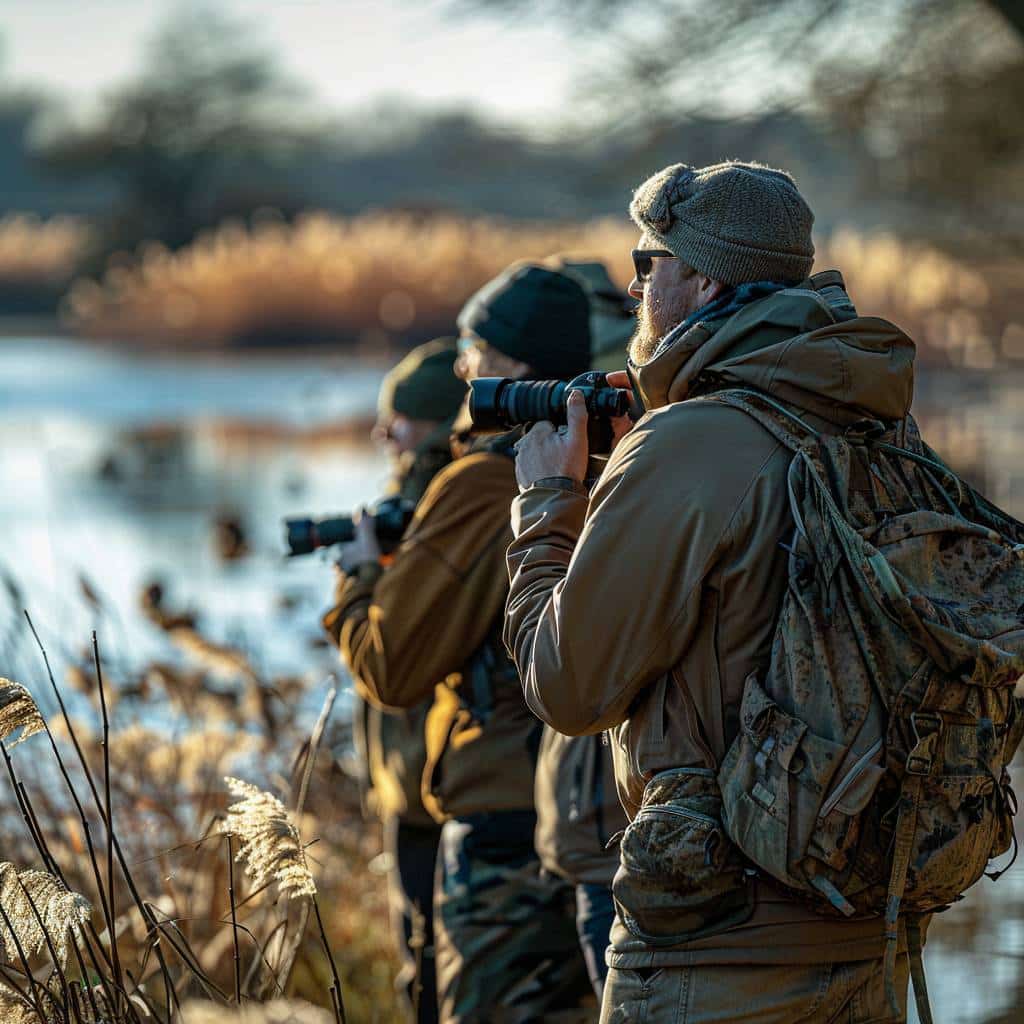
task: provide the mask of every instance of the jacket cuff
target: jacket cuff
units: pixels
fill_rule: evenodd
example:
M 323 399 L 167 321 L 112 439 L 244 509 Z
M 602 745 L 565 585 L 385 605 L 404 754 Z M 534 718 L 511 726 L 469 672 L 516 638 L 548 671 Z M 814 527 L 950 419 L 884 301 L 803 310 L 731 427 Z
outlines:
M 511 524 L 514 537 L 517 541 L 527 533 L 535 534 L 538 539 L 546 534 L 572 537 L 573 544 L 582 530 L 589 502 L 588 494 L 582 486 L 575 490 L 564 487 L 544 485 L 540 480 L 513 499 L 511 510 Z M 570 479 L 566 478 L 546 478 L 551 479 Z
M 368 562 L 357 566 L 352 573 L 342 575 L 336 589 L 334 606 L 325 613 L 321 621 L 323 627 L 336 646 L 340 644 L 340 636 L 343 623 L 355 610 L 357 606 L 368 604 L 376 584 L 384 569 L 376 562 Z
M 588 495 L 588 490 L 583 483 L 569 476 L 552 476 L 539 479 L 533 482 L 527 490 L 534 488 L 553 489 L 563 490 L 584 495 Z

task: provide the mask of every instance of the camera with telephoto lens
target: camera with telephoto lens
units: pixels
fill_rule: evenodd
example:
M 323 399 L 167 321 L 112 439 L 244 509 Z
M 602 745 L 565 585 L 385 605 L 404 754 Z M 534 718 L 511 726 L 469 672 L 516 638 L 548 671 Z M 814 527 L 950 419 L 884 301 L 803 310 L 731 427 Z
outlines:
M 570 391 L 579 390 L 583 395 L 589 416 L 588 433 L 591 454 L 607 453 L 610 449 L 613 435 L 610 419 L 629 414 L 632 403 L 632 392 L 609 386 L 605 372 L 589 371 L 569 381 L 534 381 L 503 378 L 478 378 L 470 382 L 469 410 L 474 426 L 481 430 L 502 430 L 542 421 L 563 426 L 567 421 L 567 402 Z
M 297 518 L 285 520 L 286 542 L 289 556 L 306 555 L 318 549 L 352 541 L 355 537 L 355 523 L 351 515 L 340 515 L 323 519 Z M 380 501 L 366 512 L 373 517 L 376 536 L 382 551 L 388 553 L 397 547 L 413 515 L 415 503 L 407 499 L 396 497 Z

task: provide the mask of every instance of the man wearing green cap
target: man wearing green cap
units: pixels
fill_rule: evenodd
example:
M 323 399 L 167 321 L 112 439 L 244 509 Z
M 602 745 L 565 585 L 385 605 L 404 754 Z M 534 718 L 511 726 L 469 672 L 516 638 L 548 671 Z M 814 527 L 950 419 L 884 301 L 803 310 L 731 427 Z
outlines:
M 433 879 L 441 828 L 423 806 L 420 789 L 426 754 L 424 728 L 430 700 L 406 710 L 384 711 L 369 701 L 356 679 L 357 694 L 353 711 L 354 742 L 368 786 L 363 798 L 366 811 L 378 814 L 384 827 L 384 842 L 389 861 L 388 881 L 394 931 L 403 967 L 398 984 L 408 989 L 418 1024 L 437 1021 L 435 956 L 433 930 Z M 377 421 L 371 436 L 386 448 L 393 470 L 386 494 L 417 502 L 434 476 L 451 461 L 449 434 L 467 389 L 452 371 L 457 352 L 454 338 L 443 338 L 417 347 L 386 375 L 379 392 Z M 348 584 L 344 574 L 339 582 L 336 604 L 324 617 L 324 627 L 338 644 Z
M 534 846 L 534 778 L 542 725 L 525 706 L 517 675 L 500 639 L 502 614 L 508 589 L 505 550 L 510 540 L 509 507 L 516 490 L 512 445 L 519 435 L 467 439 L 459 457 L 433 479 L 391 564 L 382 570 L 371 525 L 364 521 L 342 559 L 349 572 L 338 610 L 340 647 L 353 675 L 374 700 L 388 707 L 411 707 L 434 695 L 426 726 L 427 752 L 422 791 L 425 806 L 443 826 L 435 890 L 438 995 L 441 1020 L 457 1024 L 566 1019 L 590 988 L 576 939 L 572 890 L 562 881 L 542 875 Z M 589 307 L 581 284 L 567 276 L 535 264 L 515 265 L 472 296 L 460 315 L 460 351 L 455 370 L 464 381 L 480 376 L 570 378 L 586 370 L 589 356 Z
M 867 418 L 894 423 L 907 415 L 913 392 L 913 343 L 891 323 L 857 314 L 837 271 L 813 275 L 812 213 L 789 174 L 755 164 L 730 161 L 702 169 L 677 163 L 640 185 L 629 210 L 640 231 L 631 294 L 640 301 L 638 329 L 631 344 L 629 370 L 647 414 L 622 436 L 589 497 L 581 486 L 587 463 L 586 410 L 578 396 L 570 397 L 566 429 L 537 424 L 520 444 L 508 566 L 512 578 L 504 635 L 517 663 L 528 705 L 554 729 L 572 736 L 612 730 L 616 786 L 631 822 L 622 839 L 601 1022 L 823 1021 L 889 1020 L 883 967 L 884 919 L 823 917 L 763 872 L 753 873 L 723 828 L 717 770 L 740 728 L 754 729 L 744 696 L 768 669 L 775 627 L 787 584 L 787 546 L 795 532 L 787 487 L 790 452 L 751 415 L 709 397 L 722 388 L 754 388 L 825 432 L 837 433 Z M 908 970 L 903 922 L 896 982 L 905 1005 Z M 765 745 L 765 759 L 783 755 Z

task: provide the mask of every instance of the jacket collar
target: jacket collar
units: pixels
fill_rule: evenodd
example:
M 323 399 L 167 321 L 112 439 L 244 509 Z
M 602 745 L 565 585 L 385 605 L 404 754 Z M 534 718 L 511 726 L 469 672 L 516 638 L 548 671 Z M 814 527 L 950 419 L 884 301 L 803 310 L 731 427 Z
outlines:
M 704 317 L 684 323 L 666 335 L 652 359 L 640 366 L 630 366 L 639 395 L 646 409 L 655 409 L 722 386 L 754 387 L 842 425 L 868 416 L 889 421 L 903 418 L 909 411 L 913 393 L 914 344 L 900 329 L 882 319 L 858 316 L 837 270 L 817 274 L 793 288 L 786 288 L 750 302 L 723 320 Z

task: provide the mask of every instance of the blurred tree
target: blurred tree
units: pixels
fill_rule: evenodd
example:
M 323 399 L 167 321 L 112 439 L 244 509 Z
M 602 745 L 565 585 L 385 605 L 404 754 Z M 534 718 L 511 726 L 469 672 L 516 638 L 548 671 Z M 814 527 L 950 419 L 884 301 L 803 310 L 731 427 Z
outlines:
M 63 126 L 59 132 L 51 131 L 40 152 L 45 165 L 73 176 L 93 175 L 116 182 L 123 197 L 108 228 L 104 248 L 129 247 L 143 239 L 160 239 L 172 247 L 183 244 L 224 210 L 223 191 L 234 186 L 227 179 L 230 168 L 244 160 L 251 175 L 253 161 L 270 164 L 288 154 L 302 137 L 296 126 L 295 108 L 301 93 L 277 68 L 271 55 L 251 39 L 244 27 L 205 8 L 190 9 L 173 17 L 152 41 L 142 74 L 107 97 L 100 116 L 85 127 Z
M 954 210 L 989 233 L 1008 231 L 1006 202 L 1016 202 L 1018 233 L 1024 206 L 1024 121 L 1019 114 L 1024 85 L 1024 4 L 1017 0 L 775 0 L 722 0 L 712 5 L 690 0 L 649 0 L 640 8 L 610 0 L 578 0 L 570 6 L 554 0 L 451 0 L 457 9 L 565 20 L 596 51 L 595 70 L 582 82 L 575 117 L 585 112 L 608 134 L 643 131 L 656 141 L 677 130 L 682 114 L 739 118 L 774 111 L 799 111 L 823 117 L 830 129 L 863 140 L 873 158 L 865 163 L 865 191 L 942 204 L 942 214 Z

